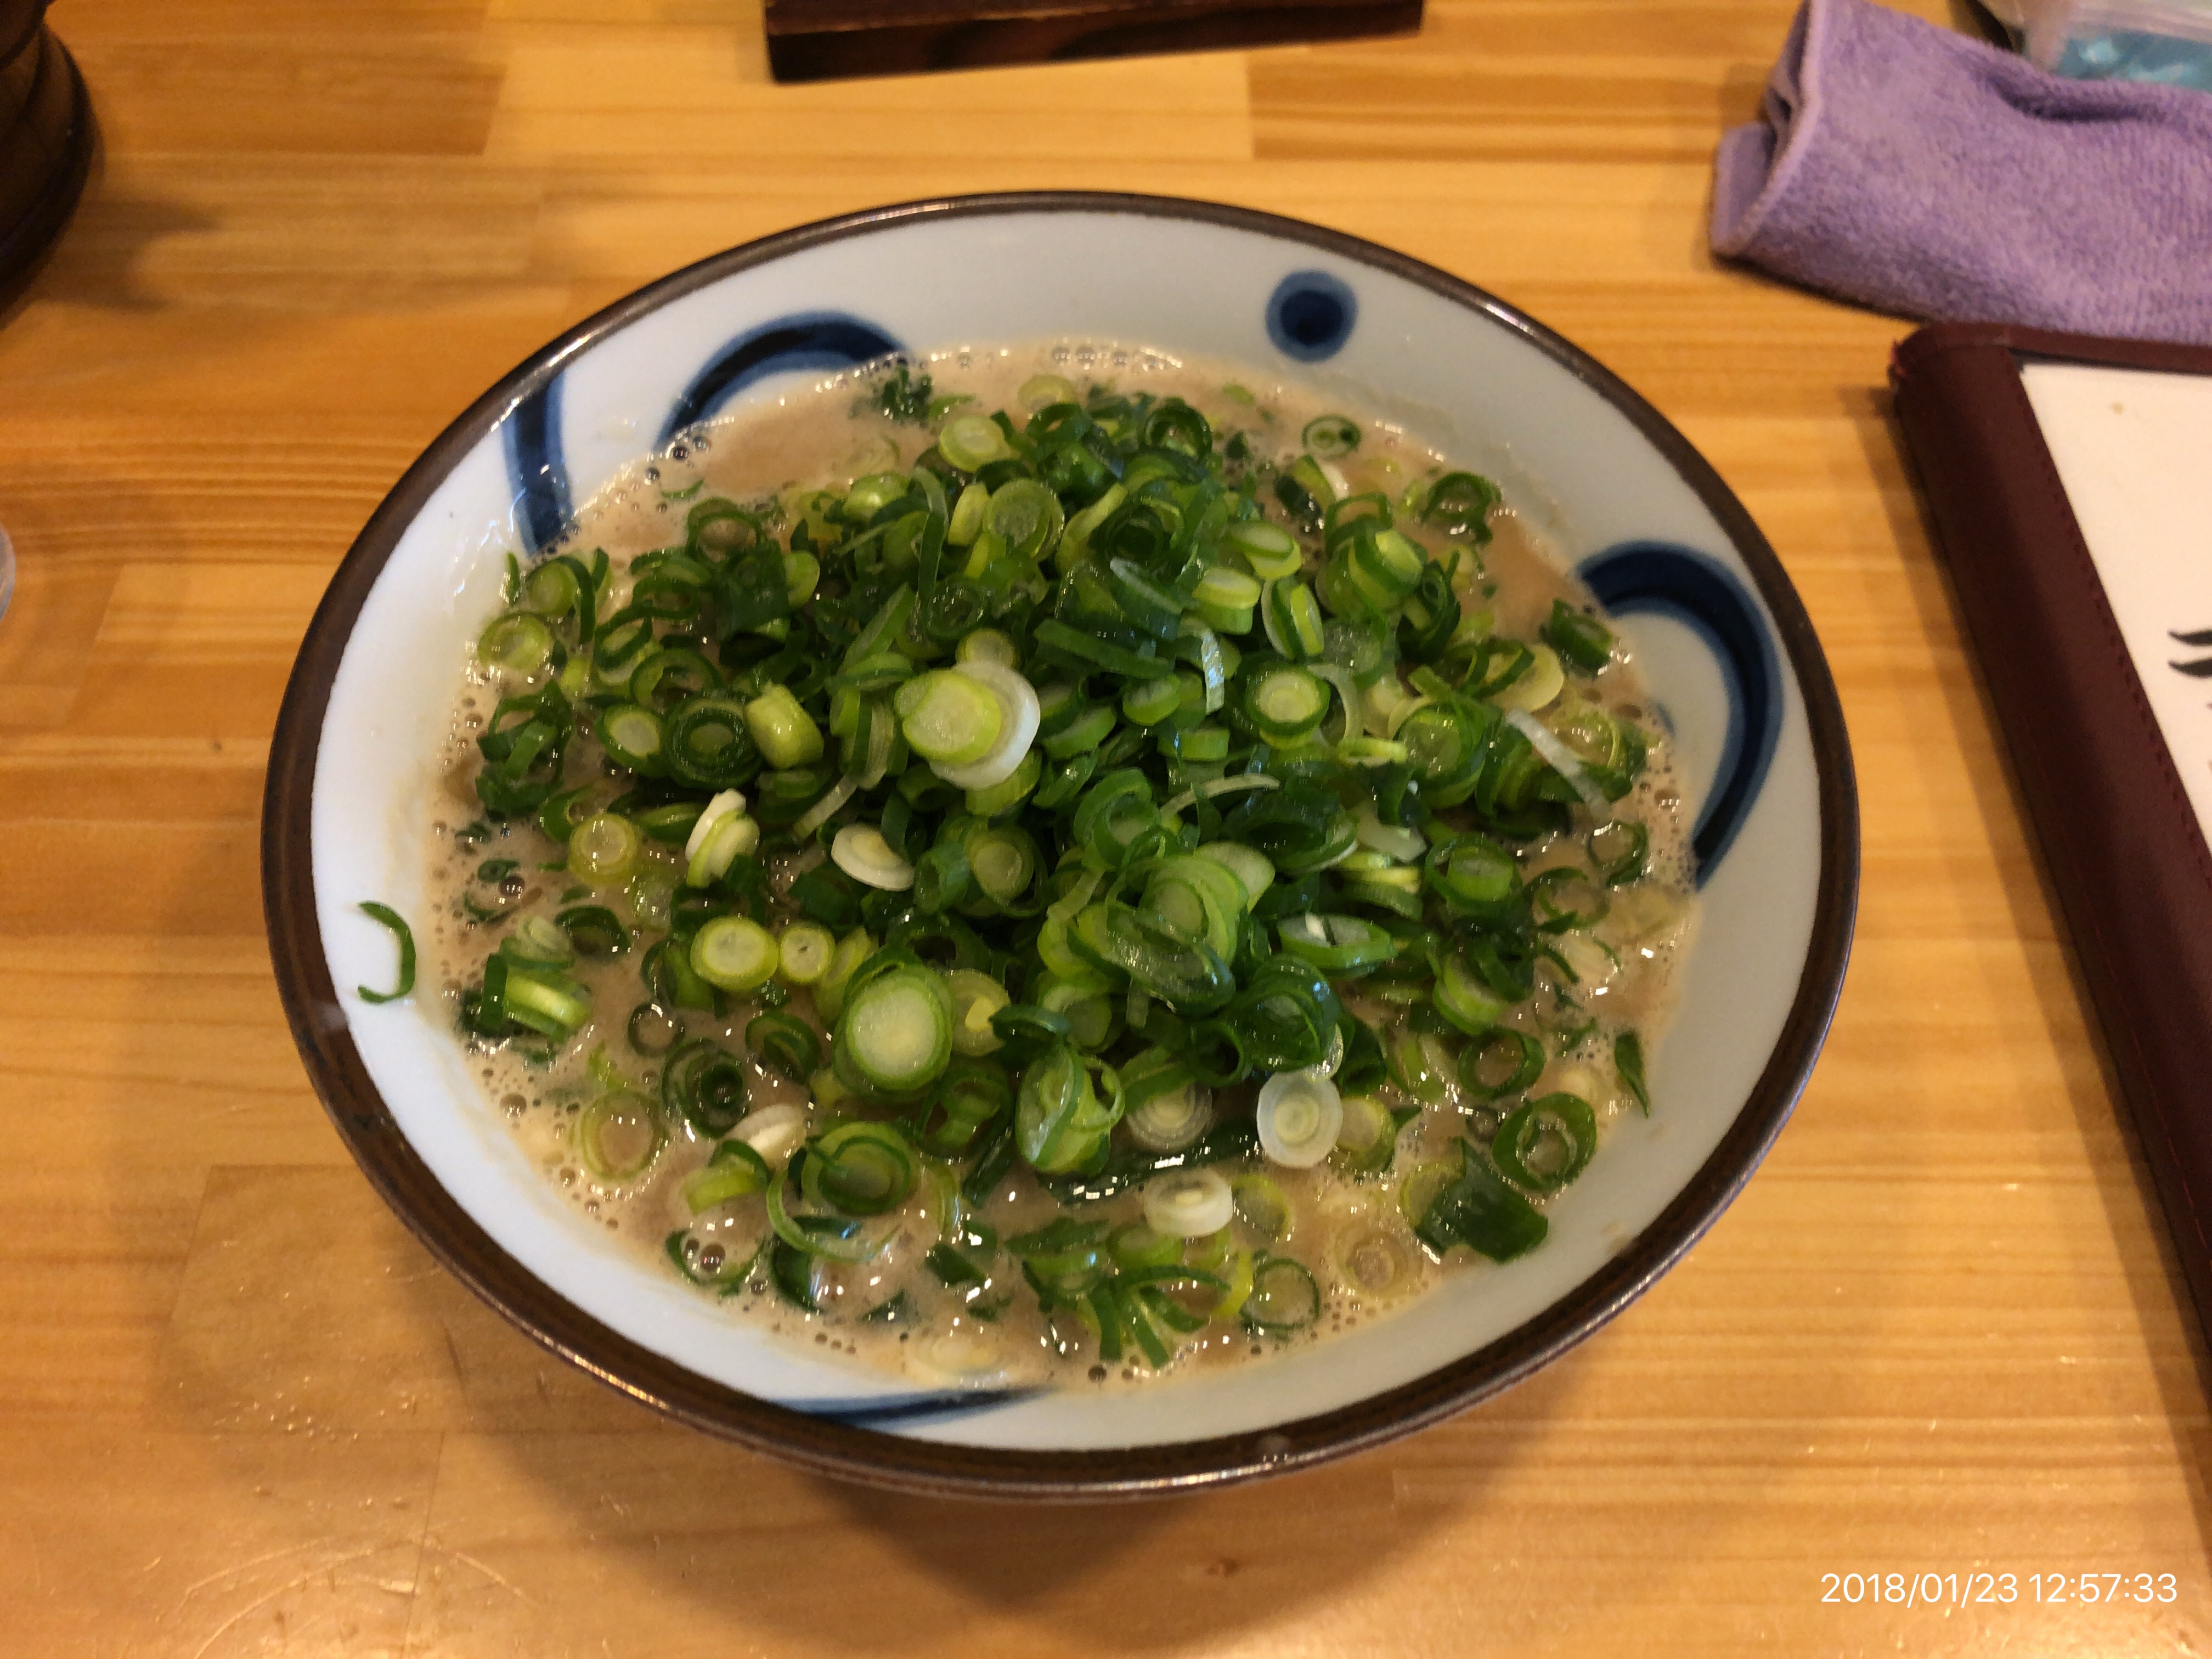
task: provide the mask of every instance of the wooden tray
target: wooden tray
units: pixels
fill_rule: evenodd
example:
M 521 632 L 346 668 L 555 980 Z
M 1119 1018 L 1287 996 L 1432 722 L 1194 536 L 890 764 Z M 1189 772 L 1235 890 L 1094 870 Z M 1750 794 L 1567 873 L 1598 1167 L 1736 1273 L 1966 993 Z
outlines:
M 1018 0 L 768 0 L 765 15 L 769 63 L 776 80 L 788 82 L 1315 41 L 1418 32 L 1423 0 L 1064 0 L 1060 4 Z

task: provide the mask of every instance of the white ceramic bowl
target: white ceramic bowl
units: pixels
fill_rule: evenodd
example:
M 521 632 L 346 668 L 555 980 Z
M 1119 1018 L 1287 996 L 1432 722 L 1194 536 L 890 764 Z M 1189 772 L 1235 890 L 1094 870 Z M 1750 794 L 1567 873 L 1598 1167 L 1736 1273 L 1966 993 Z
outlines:
M 311 1076 L 368 1176 L 447 1265 L 534 1337 L 618 1387 L 689 1422 L 824 1471 L 909 1486 L 1069 1497 L 1149 1492 L 1291 1468 L 1408 1431 L 1506 1387 L 1592 1331 L 1650 1284 L 1717 1216 L 1779 1131 L 1810 1068 L 1840 988 L 1855 905 L 1858 834 L 1849 748 L 1833 688 L 1803 610 L 1765 540 L 1707 464 L 1648 405 L 1589 357 L 1495 299 L 1398 254 L 1297 222 L 1212 204 L 1134 197 L 1053 194 L 963 198 L 890 208 L 794 230 L 722 254 L 649 286 L 544 348 L 464 413 L 399 482 L 351 549 L 313 623 L 288 692 L 272 754 L 264 817 L 264 896 L 279 982 Z M 1510 1267 L 1462 1273 L 1400 1315 L 1269 1364 L 1131 1392 L 920 1393 L 772 1340 L 581 1228 L 479 1098 L 455 1040 L 425 1001 L 367 1006 L 349 988 L 389 976 L 390 939 L 356 906 L 374 897 L 419 915 L 426 906 L 421 833 L 458 662 L 498 601 L 504 552 L 538 547 L 617 469 L 700 419 L 890 351 L 1054 339 L 1109 342 L 1244 362 L 1331 386 L 1492 476 L 1625 623 L 1697 799 L 1704 915 L 1677 1021 L 1651 1058 L 1652 1114 L 1621 1121 L 1588 1172 L 1552 1205 L 1548 1243 Z

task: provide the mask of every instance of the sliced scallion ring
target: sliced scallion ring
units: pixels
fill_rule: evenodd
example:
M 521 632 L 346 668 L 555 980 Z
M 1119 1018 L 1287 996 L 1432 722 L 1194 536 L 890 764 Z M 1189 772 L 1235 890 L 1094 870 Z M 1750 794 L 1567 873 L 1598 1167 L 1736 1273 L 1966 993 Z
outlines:
M 1345 1114 L 1340 1096 L 1332 1082 L 1303 1072 L 1275 1073 L 1261 1089 L 1255 1114 L 1261 1149 L 1271 1162 L 1287 1168 L 1310 1168 L 1321 1163 L 1335 1146 Z
M 761 926 L 744 916 L 722 916 L 708 921 L 693 938 L 689 955 L 694 971 L 710 984 L 734 994 L 747 994 L 763 986 L 775 975 L 781 957 L 776 940 Z
M 643 859 L 643 837 L 635 825 L 624 817 L 603 811 L 580 823 L 568 839 L 567 868 L 577 879 L 597 888 L 620 888 L 637 874 Z
M 1194 1079 L 1151 1096 L 1127 1109 L 1123 1118 L 1133 1139 L 1146 1149 L 1163 1152 L 1178 1152 L 1197 1141 L 1213 1123 L 1210 1091 Z
M 1216 1232 L 1229 1224 L 1235 1212 L 1234 1195 L 1227 1178 L 1211 1168 L 1175 1170 L 1154 1178 L 1144 1187 L 1143 1203 L 1146 1222 L 1158 1232 L 1183 1238 L 1200 1238 Z
M 979 792 L 995 787 L 1011 778 L 1029 754 L 1039 728 L 1040 708 L 1037 694 L 1026 678 L 1012 668 L 981 657 L 960 663 L 953 672 L 982 685 L 997 702 L 998 718 L 995 739 L 988 751 L 970 763 L 956 763 L 931 757 L 937 774 L 955 788 Z
M 718 1144 L 709 1163 L 686 1177 L 680 1190 L 687 1207 L 695 1218 L 728 1203 L 763 1192 L 773 1179 L 773 1173 L 757 1152 L 742 1141 L 730 1140 Z
M 1254 1331 L 1268 1335 L 1286 1336 L 1311 1327 L 1318 1319 L 1322 1304 L 1320 1290 L 1310 1271 L 1299 1262 L 1288 1257 L 1266 1256 L 1254 1263 L 1251 1291 L 1240 1310 L 1243 1322 Z
M 901 685 L 896 703 L 902 732 L 916 754 L 933 763 L 957 769 L 982 761 L 998 745 L 1006 719 L 1002 699 L 976 669 L 988 665 L 972 664 L 923 676 Z
M 893 1095 L 907 1095 L 923 1088 L 942 1073 L 952 1053 L 953 996 L 942 978 L 933 970 L 915 965 L 878 974 L 848 999 L 838 1022 L 836 1055 L 842 1066 L 848 1062 L 870 1085 Z
M 872 887 L 888 891 L 906 891 L 915 885 L 915 867 L 891 850 L 880 831 L 872 826 L 851 824 L 840 830 L 831 847 L 831 859 L 845 873 Z
M 757 1016 L 746 1026 L 745 1044 L 771 1068 L 794 1083 L 801 1083 L 821 1065 L 820 1041 L 811 1027 L 788 1010 L 772 1010 Z
M 747 1095 L 746 1072 L 741 1062 L 711 1040 L 702 1038 L 681 1045 L 670 1054 L 662 1070 L 662 1102 L 672 1115 L 679 1115 L 703 1135 L 718 1136 L 727 1133 L 744 1115 Z
M 954 1000 L 951 1042 L 957 1053 L 973 1057 L 990 1054 L 1004 1045 L 992 1022 L 999 1011 L 1009 1006 L 1011 999 L 1004 986 L 988 975 L 968 969 L 954 969 L 945 976 Z
M 806 1138 L 808 1116 L 802 1108 L 787 1104 L 767 1107 L 742 1118 L 728 1132 L 731 1137 L 749 1146 L 771 1169 L 781 1169 Z
M 836 944 L 828 929 L 814 922 L 798 922 L 787 928 L 778 940 L 777 975 L 790 985 L 803 987 L 814 985 L 827 973 Z
M 573 1138 L 579 1157 L 595 1176 L 604 1181 L 625 1183 L 641 1176 L 654 1161 L 665 1140 L 665 1129 L 654 1103 L 641 1092 L 625 1088 L 602 1095 L 584 1108 L 576 1122 Z
M 946 423 L 939 436 L 938 447 L 947 461 L 962 472 L 975 473 L 994 461 L 1010 457 L 1012 452 L 1000 428 L 986 415 L 958 415 Z
M 899 1206 L 915 1188 L 919 1169 L 910 1146 L 895 1125 L 880 1122 L 853 1122 L 832 1129 L 811 1144 L 800 1176 L 800 1188 L 810 1203 L 826 1206 L 850 1215 L 875 1216 Z
M 1557 1092 L 1529 1102 L 1506 1115 L 1491 1146 L 1500 1172 L 1516 1184 L 1534 1193 L 1549 1194 L 1565 1187 L 1583 1171 L 1595 1152 L 1597 1135 L 1595 1115 L 1587 1102 L 1571 1093 Z

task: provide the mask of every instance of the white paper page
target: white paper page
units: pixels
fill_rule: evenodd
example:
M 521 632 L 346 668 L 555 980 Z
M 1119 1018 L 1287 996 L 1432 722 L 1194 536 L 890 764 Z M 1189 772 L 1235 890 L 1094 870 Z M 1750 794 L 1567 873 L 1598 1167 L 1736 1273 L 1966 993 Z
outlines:
M 2212 637 L 2212 377 L 2050 362 L 2022 366 L 2026 390 L 2153 712 L 2174 760 L 2209 847 L 2212 847 L 2212 642 L 2190 644 L 2182 635 Z

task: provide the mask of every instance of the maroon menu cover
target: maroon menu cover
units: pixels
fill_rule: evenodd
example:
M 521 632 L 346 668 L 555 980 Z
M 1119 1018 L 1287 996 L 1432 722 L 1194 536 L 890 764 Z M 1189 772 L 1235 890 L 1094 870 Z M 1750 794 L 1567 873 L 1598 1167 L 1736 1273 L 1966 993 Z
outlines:
M 1895 349 L 1890 374 L 1898 417 L 1918 469 L 1959 599 L 2116 1073 L 2156 1182 L 2204 1329 L 2212 1333 L 2212 349 L 2090 338 L 1996 325 L 1950 324 L 1920 329 Z M 2191 511 L 2160 506 L 2180 496 L 2203 505 Z

